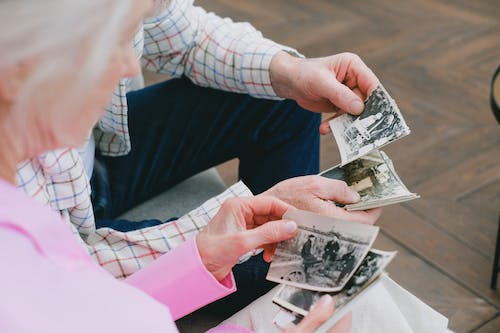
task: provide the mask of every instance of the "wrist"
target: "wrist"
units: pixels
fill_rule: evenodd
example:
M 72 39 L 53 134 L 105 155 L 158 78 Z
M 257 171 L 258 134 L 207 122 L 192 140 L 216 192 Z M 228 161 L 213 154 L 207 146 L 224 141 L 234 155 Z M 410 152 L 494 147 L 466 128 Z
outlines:
M 195 241 L 198 252 L 202 263 L 205 268 L 217 281 L 221 281 L 227 276 L 227 272 L 218 265 L 214 263 L 213 258 L 216 258 L 217 245 L 213 246 L 213 244 L 207 236 L 201 233 L 195 236 Z
M 195 241 L 197 250 L 202 263 L 205 268 L 212 274 L 211 270 L 209 268 L 210 265 L 208 264 L 206 247 L 204 243 L 205 243 L 204 235 L 200 233 L 195 236 Z
M 295 68 L 301 59 L 295 57 L 284 51 L 280 51 L 274 55 L 271 61 L 269 71 L 270 79 L 272 87 L 277 96 L 283 98 L 293 98 L 294 84 L 295 83 L 293 79 L 294 74 L 297 73 Z

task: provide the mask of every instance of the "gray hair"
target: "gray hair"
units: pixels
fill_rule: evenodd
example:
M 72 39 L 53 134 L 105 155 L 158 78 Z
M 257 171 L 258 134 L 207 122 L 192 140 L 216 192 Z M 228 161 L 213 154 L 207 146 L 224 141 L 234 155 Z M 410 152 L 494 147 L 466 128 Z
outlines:
M 27 103 L 41 103 L 48 98 L 59 101 L 58 107 L 68 107 L 79 98 L 85 98 L 81 92 L 90 87 L 101 74 L 110 61 L 118 35 L 123 32 L 127 18 L 132 9 L 132 0 L 0 0 L 0 71 L 25 62 L 35 61 L 34 70 L 30 72 L 15 103 L 16 109 L 24 109 Z M 46 82 L 59 77 L 63 77 L 69 73 L 75 80 L 64 96 L 40 96 L 37 92 Z

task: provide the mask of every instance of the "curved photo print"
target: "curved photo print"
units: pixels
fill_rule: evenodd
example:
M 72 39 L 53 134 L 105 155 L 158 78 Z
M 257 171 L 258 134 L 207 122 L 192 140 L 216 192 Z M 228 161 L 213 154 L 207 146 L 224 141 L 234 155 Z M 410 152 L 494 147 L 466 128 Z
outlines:
M 380 84 L 372 93 L 365 102 L 365 107 L 363 112 L 359 116 L 355 116 L 348 114 L 344 114 L 331 120 L 329 124 L 338 146 L 341 157 L 341 165 L 344 165 L 370 152 L 398 139 L 410 134 L 410 130 L 405 121 L 397 105 L 384 88 Z
M 340 291 L 346 284 L 364 259 L 377 235 L 379 228 L 374 226 L 357 223 L 347 222 L 299 210 L 289 210 L 283 218 L 295 221 L 298 225 L 298 232 L 295 238 L 279 243 L 273 258 L 267 276 L 268 280 L 309 290 L 329 292 Z
M 397 174 L 389 157 L 382 151 L 375 150 L 349 163 L 342 167 L 339 165 L 320 173 L 321 176 L 332 179 L 336 179 L 344 181 L 353 190 L 359 193 L 360 197 L 360 201 L 354 204 L 345 205 L 346 210 L 364 210 L 410 200 L 418 198 L 418 195 L 409 191 Z
M 336 311 L 344 306 L 379 276 L 396 255 L 396 251 L 389 252 L 372 249 L 364 259 L 362 263 L 341 292 L 333 293 L 328 293 L 335 299 Z M 287 309 L 304 316 L 308 313 L 310 309 L 325 293 L 303 289 L 291 286 L 283 285 L 273 299 L 274 302 Z

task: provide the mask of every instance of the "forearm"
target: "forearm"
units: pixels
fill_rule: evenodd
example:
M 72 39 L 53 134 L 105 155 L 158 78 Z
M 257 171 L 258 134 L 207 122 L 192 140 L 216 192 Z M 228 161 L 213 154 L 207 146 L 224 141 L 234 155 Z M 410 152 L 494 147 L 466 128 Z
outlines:
M 85 239 L 85 245 L 93 258 L 104 268 L 117 278 L 124 278 L 142 269 L 166 253 L 171 251 L 200 232 L 218 211 L 222 202 L 231 197 L 237 197 L 252 196 L 252 192 L 241 182 L 238 182 L 219 195 L 205 202 L 204 204 L 175 221 L 144 229 L 127 232 L 121 232 L 107 228 L 102 228 L 91 234 Z
M 189 239 L 173 251 L 169 252 L 153 262 L 145 268 L 128 277 L 125 281 L 131 285 L 145 292 L 163 304 L 168 306 L 172 315 L 175 320 L 198 309 L 205 305 L 224 297 L 237 290 L 232 272 L 220 281 L 217 281 L 214 277 L 203 265 L 194 239 Z
M 301 76 L 296 71 L 300 68 L 299 64 L 301 59 L 290 54 L 284 51 L 281 51 L 274 55 L 271 61 L 269 70 L 270 80 L 273 89 L 277 96 L 281 98 L 289 98 L 293 97 L 293 92 L 296 79 Z
M 166 73 L 173 76 L 185 75 L 199 85 L 225 90 L 250 94 L 256 97 L 271 98 L 277 98 L 276 94 L 273 89 L 269 75 L 269 67 L 274 55 L 283 50 L 289 52 L 296 53 L 296 51 L 263 38 L 261 33 L 247 23 L 236 23 L 227 18 L 222 18 L 212 13 L 208 13 L 201 8 L 193 6 L 192 1 L 174 0 L 162 15 L 145 23 L 145 37 L 144 64 L 147 69 Z

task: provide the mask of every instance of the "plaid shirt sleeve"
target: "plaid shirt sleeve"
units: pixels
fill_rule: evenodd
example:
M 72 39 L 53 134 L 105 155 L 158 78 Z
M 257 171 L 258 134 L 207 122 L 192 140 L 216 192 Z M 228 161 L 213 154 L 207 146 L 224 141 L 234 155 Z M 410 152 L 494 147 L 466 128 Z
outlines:
M 172 0 L 167 7 L 159 15 L 144 22 L 144 52 L 142 60 L 144 67 L 148 70 L 164 73 L 176 77 L 185 75 L 198 85 L 235 92 L 246 93 L 259 98 L 277 98 L 270 81 L 269 68 L 272 57 L 278 52 L 283 50 L 300 56 L 296 50 L 278 44 L 268 39 L 263 38 L 262 34 L 248 23 L 236 23 L 227 18 L 222 18 L 201 8 L 193 5 L 193 0 Z
M 247 197 L 252 196 L 251 192 L 242 182 L 238 182 L 219 195 L 208 200 L 202 205 L 175 221 L 152 227 L 129 232 L 121 232 L 107 228 L 101 228 L 87 237 L 86 244 L 90 253 L 99 264 L 117 278 L 124 278 L 139 270 L 163 254 L 173 249 L 202 230 L 218 211 L 221 204 L 229 197 Z

